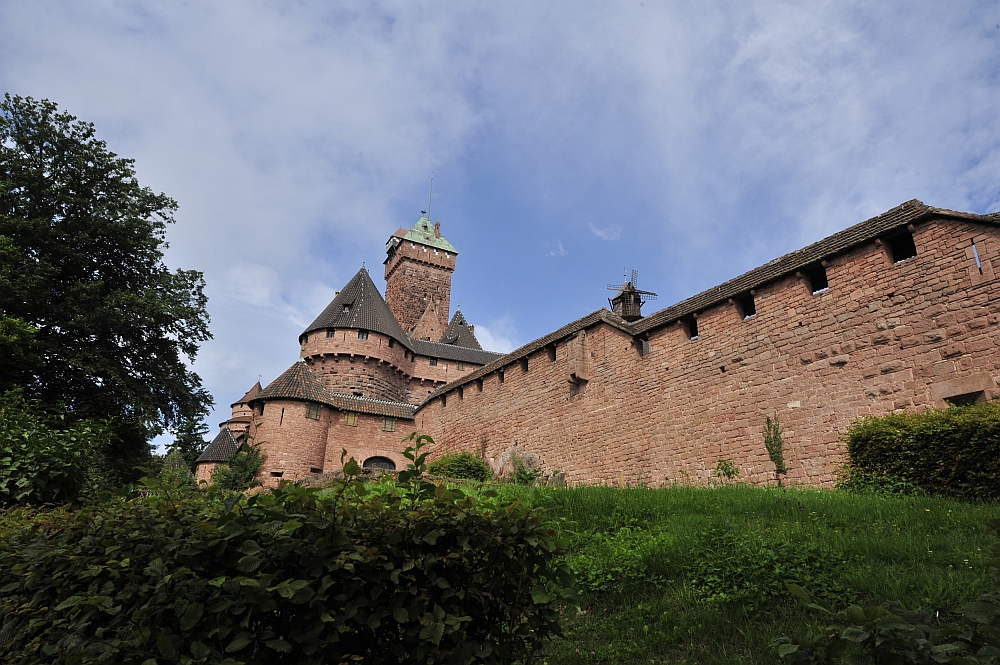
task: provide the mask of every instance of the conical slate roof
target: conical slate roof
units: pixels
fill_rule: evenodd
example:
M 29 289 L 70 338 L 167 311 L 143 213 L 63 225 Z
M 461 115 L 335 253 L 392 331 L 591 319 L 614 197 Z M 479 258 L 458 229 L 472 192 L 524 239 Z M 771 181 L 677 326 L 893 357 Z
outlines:
M 392 337 L 407 346 L 407 337 L 378 290 L 366 269 L 362 268 L 307 329 L 302 334 L 307 334 L 316 330 L 335 328 L 344 328 L 359 329 L 381 333 Z
M 469 325 L 459 309 L 457 310 L 439 342 L 472 349 L 483 350 Z
M 245 395 L 236 402 L 234 402 L 231 406 L 235 406 L 238 404 L 245 404 L 252 400 L 257 395 L 261 392 L 262 388 L 259 380 Z
M 255 397 L 255 401 L 278 398 L 293 399 L 321 403 L 345 411 L 351 411 L 400 418 L 412 419 L 416 406 L 405 403 L 333 393 L 323 386 L 315 375 L 301 359 L 269 385 Z
M 255 401 L 278 398 L 288 398 L 321 403 L 325 404 L 330 402 L 331 394 L 320 382 L 313 372 L 309 369 L 304 361 L 300 360 L 271 383 L 255 397 Z
M 228 427 L 223 427 L 216 437 L 206 448 L 197 459 L 195 463 L 226 463 L 239 451 L 239 444 Z

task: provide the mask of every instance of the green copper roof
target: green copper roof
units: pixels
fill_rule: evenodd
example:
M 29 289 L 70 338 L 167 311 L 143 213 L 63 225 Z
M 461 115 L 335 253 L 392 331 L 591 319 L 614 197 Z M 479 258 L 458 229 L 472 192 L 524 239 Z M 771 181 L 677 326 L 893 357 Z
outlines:
M 418 221 L 414 227 L 403 236 L 404 240 L 423 244 L 430 247 L 449 252 L 453 254 L 457 254 L 457 250 L 442 236 L 435 236 L 434 226 L 426 216 L 422 216 Z

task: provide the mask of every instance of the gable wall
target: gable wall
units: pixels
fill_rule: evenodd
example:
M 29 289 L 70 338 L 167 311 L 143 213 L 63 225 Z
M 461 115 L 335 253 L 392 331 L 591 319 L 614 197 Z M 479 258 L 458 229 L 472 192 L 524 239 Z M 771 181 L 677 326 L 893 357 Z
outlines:
M 506 369 L 503 385 L 495 372 L 484 378 L 482 393 L 474 381 L 448 393 L 445 407 L 439 398 L 419 410 L 416 422 L 439 442 L 435 454 L 461 449 L 495 458 L 512 447 L 540 455 L 547 471 L 563 470 L 571 482 L 618 483 L 620 478 L 633 483 L 708 482 L 719 459 L 732 459 L 742 472 L 740 478 L 756 483 L 772 482 L 774 468 L 763 446 L 764 417 L 777 414 L 784 428 L 787 481 L 820 486 L 832 485 L 844 453 L 839 437 L 855 417 L 943 405 L 942 397 L 980 389 L 994 398 L 1000 373 L 1000 305 L 991 266 L 1000 262 L 1000 234 L 995 227 L 940 218 L 918 224 L 913 233 L 918 256 L 895 265 L 874 241 L 828 260 L 829 290 L 813 295 L 802 279 L 790 276 L 756 290 L 757 316 L 741 321 L 734 305 L 726 303 L 708 309 L 698 318 L 699 338 L 691 341 L 678 324 L 649 332 L 650 353 L 642 358 L 631 336 L 601 322 L 585 332 L 589 380 L 581 390 L 569 383 L 578 341 L 560 340 L 554 362 L 544 349 L 530 357 L 525 375 L 516 361 Z M 980 276 L 969 248 L 974 237 L 986 274 Z

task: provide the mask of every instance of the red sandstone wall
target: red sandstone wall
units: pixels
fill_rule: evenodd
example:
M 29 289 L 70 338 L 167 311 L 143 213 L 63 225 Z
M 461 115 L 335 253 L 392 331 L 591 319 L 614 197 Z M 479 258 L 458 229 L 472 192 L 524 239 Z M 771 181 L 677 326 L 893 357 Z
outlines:
M 260 480 L 266 486 L 275 486 L 281 481 L 294 481 L 313 474 L 312 469 L 324 470 L 327 434 L 332 419 L 336 412 L 332 409 L 324 407 L 320 408 L 320 419 L 314 420 L 306 417 L 307 402 L 280 399 L 267 401 L 256 432 L 255 442 L 260 445 L 265 458 Z M 272 476 L 275 472 L 282 473 L 280 477 Z
M 742 321 L 734 305 L 723 304 L 704 311 L 698 319 L 699 339 L 689 340 L 680 325 L 650 332 L 650 354 L 642 358 L 630 336 L 602 323 L 586 332 L 587 383 L 573 385 L 569 375 L 582 367 L 580 358 L 569 359 L 570 340 L 558 342 L 555 361 L 543 350 L 530 357 L 526 374 L 516 361 L 506 368 L 502 384 L 497 373 L 448 394 L 445 406 L 439 398 L 419 411 L 416 423 L 438 440 L 437 454 L 460 448 L 494 457 L 513 447 L 540 455 L 547 470 L 566 470 L 569 482 L 617 483 L 620 477 L 631 483 L 709 482 L 719 458 L 734 459 L 743 480 L 759 483 L 773 481 L 773 467 L 763 446 L 764 418 L 776 413 L 784 426 L 787 481 L 822 486 L 831 485 L 844 454 L 838 437 L 855 417 L 944 404 L 942 397 L 981 389 L 994 398 L 1000 373 L 1000 301 L 994 296 L 993 265 L 1000 262 L 1000 233 L 995 228 L 949 220 L 931 220 L 914 229 L 917 257 L 893 265 L 882 248 L 873 242 L 830 260 L 827 270 L 830 288 L 814 296 L 803 281 L 793 276 L 757 289 L 756 316 Z M 969 249 L 974 237 L 985 273 L 980 275 Z
M 212 474 L 217 464 L 215 463 L 203 463 L 196 466 L 195 480 L 197 484 L 210 484 L 212 480 Z
M 335 471 L 342 468 L 341 453 L 346 448 L 347 454 L 346 460 L 353 456 L 360 465 L 369 457 L 378 456 L 387 457 L 395 462 L 397 470 L 403 469 L 408 461 L 401 455 L 404 445 L 399 442 L 414 430 L 413 422 L 403 419 L 396 419 L 394 432 L 383 431 L 383 417 L 366 414 L 358 414 L 358 426 L 349 426 L 345 424 L 345 413 L 335 413 L 329 429 L 326 446 L 325 472 Z
M 433 322 L 425 321 L 420 337 L 431 337 L 431 341 L 438 341 L 447 326 L 450 304 L 451 275 L 455 268 L 456 255 L 405 241 L 399 244 L 392 258 L 387 261 L 385 273 L 386 285 L 386 301 L 405 332 L 410 333 L 431 302 L 437 304 L 437 320 Z
M 313 332 L 303 341 L 301 355 L 323 384 L 332 391 L 344 394 L 361 393 L 366 397 L 419 404 L 435 389 L 476 369 L 480 366 L 467 364 L 460 372 L 455 361 L 439 359 L 437 366 L 430 366 L 430 358 L 411 355 L 403 345 L 382 334 L 370 332 L 367 340 L 358 339 L 358 330 L 341 329 L 336 331 L 334 337 L 326 337 L 326 331 Z

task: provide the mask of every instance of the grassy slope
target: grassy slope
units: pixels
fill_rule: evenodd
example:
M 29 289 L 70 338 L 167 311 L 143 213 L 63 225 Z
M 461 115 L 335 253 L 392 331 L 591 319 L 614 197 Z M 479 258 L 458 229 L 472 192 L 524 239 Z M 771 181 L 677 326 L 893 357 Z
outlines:
M 566 618 L 567 637 L 552 643 L 545 658 L 550 665 L 576 663 L 776 663 L 769 642 L 782 633 L 793 634 L 814 615 L 793 601 L 782 585 L 786 581 L 798 583 L 839 605 L 896 599 L 908 607 L 927 606 L 945 614 L 989 587 L 990 579 L 982 555 L 990 540 L 984 534 L 985 520 L 1000 515 L 999 505 L 970 505 L 943 499 L 869 496 L 828 491 L 764 489 L 736 485 L 717 488 L 619 489 L 595 487 L 548 491 L 532 499 L 548 508 L 574 535 L 573 564 L 585 586 L 583 612 Z

